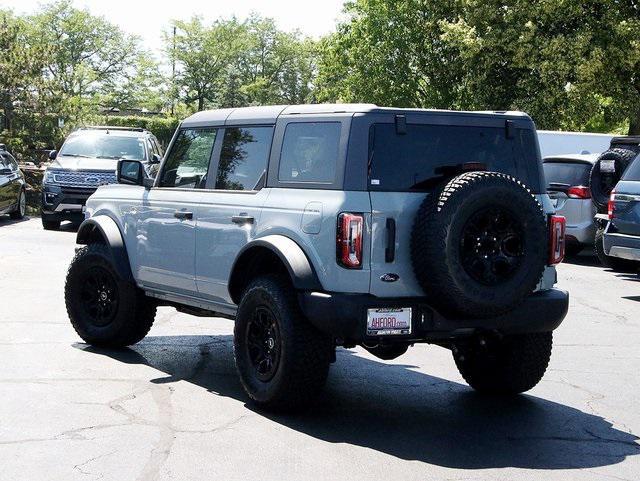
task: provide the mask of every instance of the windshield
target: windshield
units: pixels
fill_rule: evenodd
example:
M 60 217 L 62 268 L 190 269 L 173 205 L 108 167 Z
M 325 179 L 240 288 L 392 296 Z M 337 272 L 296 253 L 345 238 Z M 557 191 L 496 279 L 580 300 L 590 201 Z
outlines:
M 543 165 L 547 185 L 552 184 L 564 184 L 568 186 L 589 186 L 589 176 L 591 168 L 591 164 L 572 162 L 545 162 Z
M 92 134 L 88 135 L 79 135 L 68 138 L 59 155 L 77 157 L 98 158 L 140 160 L 145 160 L 144 138 L 140 138 L 119 136 L 115 136 L 111 134 Z
M 640 181 L 640 156 L 637 156 L 635 160 L 632 162 L 628 168 L 624 173 L 621 180 L 626 181 Z

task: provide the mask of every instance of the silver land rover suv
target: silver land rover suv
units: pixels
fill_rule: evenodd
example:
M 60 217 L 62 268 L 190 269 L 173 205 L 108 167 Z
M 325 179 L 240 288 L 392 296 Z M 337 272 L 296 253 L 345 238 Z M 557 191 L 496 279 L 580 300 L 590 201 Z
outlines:
M 86 217 L 77 234 L 79 248 L 67 274 L 65 297 L 71 324 L 87 343 L 115 348 L 139 342 L 151 328 L 158 305 L 167 305 L 195 315 L 235 319 L 234 342 L 236 368 L 247 395 L 258 405 L 278 409 L 304 406 L 314 399 L 326 380 L 337 347 L 361 346 L 382 359 L 397 358 L 416 342 L 431 343 L 450 348 L 458 368 L 473 389 L 496 393 L 522 393 L 541 380 L 551 356 L 552 332 L 562 321 L 568 309 L 568 293 L 555 288 L 556 267 L 564 255 L 564 218 L 555 215 L 546 191 L 535 127 L 529 116 L 515 112 L 461 112 L 382 108 L 372 105 L 306 105 L 241 108 L 200 112 L 184 120 L 176 132 L 154 182 L 146 179 L 142 163 L 123 159 L 118 164 L 118 184 L 100 187 L 87 201 Z
M 43 180 L 41 199 L 41 216 L 43 227 L 48 230 L 57 230 L 62 221 L 80 222 L 85 218 L 82 210 L 87 198 L 96 190 L 98 186 L 116 182 L 116 169 L 118 160 L 123 159 L 138 160 L 144 163 L 148 176 L 154 176 L 154 169 L 159 163 L 162 156 L 162 148 L 154 135 L 145 129 L 137 128 L 105 126 L 80 128 L 69 135 L 59 151 L 52 151 L 48 157 L 53 161 L 46 171 Z

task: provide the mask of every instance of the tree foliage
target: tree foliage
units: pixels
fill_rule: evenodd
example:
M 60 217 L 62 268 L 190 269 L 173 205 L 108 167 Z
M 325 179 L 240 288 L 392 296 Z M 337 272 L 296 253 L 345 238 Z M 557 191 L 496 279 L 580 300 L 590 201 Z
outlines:
M 637 0 L 546 0 L 536 1 L 512 0 L 446 0 L 435 2 L 412 0 L 397 2 L 390 0 L 357 0 L 346 5 L 348 20 L 340 25 L 337 32 L 323 41 L 317 94 L 321 100 L 368 101 L 401 106 L 476 109 L 517 109 L 529 112 L 542 128 L 583 129 L 589 126 L 610 129 L 630 118 L 630 132 L 640 133 L 640 7 Z

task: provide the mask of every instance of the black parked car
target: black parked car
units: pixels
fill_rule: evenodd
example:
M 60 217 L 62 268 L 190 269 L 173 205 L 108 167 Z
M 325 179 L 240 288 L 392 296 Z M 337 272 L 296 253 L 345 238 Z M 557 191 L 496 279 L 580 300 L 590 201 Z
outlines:
M 12 219 L 20 219 L 24 217 L 26 208 L 26 198 L 25 189 L 26 183 L 15 159 L 6 149 L 5 144 L 0 144 L 0 214 L 9 214 Z

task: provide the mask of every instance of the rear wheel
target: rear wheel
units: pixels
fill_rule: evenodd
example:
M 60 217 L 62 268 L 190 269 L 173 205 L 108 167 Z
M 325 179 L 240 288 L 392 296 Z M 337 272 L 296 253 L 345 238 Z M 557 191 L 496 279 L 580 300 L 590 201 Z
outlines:
M 515 394 L 527 391 L 534 387 L 543 377 L 550 359 L 552 347 L 552 332 L 507 336 L 500 339 L 481 339 L 455 346 L 453 350 L 454 359 L 460 373 L 468 384 L 477 391 L 492 394 Z
M 266 276 L 254 280 L 246 289 L 239 304 L 234 331 L 234 351 L 236 365 L 244 390 L 255 403 L 270 409 L 293 409 L 303 407 L 313 402 L 325 384 L 334 347 L 331 337 L 319 331 L 306 320 L 299 309 L 295 295 L 289 283 L 280 277 Z
M 78 335 L 86 342 L 93 345 L 111 347 L 122 347 L 134 344 L 144 338 L 152 326 L 156 311 L 156 304 L 149 299 L 134 285 L 121 279 L 113 267 L 110 253 L 107 246 L 100 244 L 90 244 L 77 252 L 68 270 L 65 288 L 65 298 L 67 311 L 71 322 Z
M 568 257 L 574 257 L 576 256 L 583 251 L 584 246 L 583 245 L 576 242 L 571 242 L 573 243 L 567 243 L 565 247 L 565 255 Z
M 24 218 L 26 211 L 26 195 L 24 189 L 21 189 L 17 204 L 16 210 L 10 214 L 11 219 L 18 220 Z
M 594 250 L 598 259 L 603 267 L 611 269 L 617 272 L 636 272 L 640 267 L 640 263 L 631 260 L 610 256 L 605 253 L 603 241 L 604 231 L 603 229 L 598 229 L 595 235 L 594 246 Z

